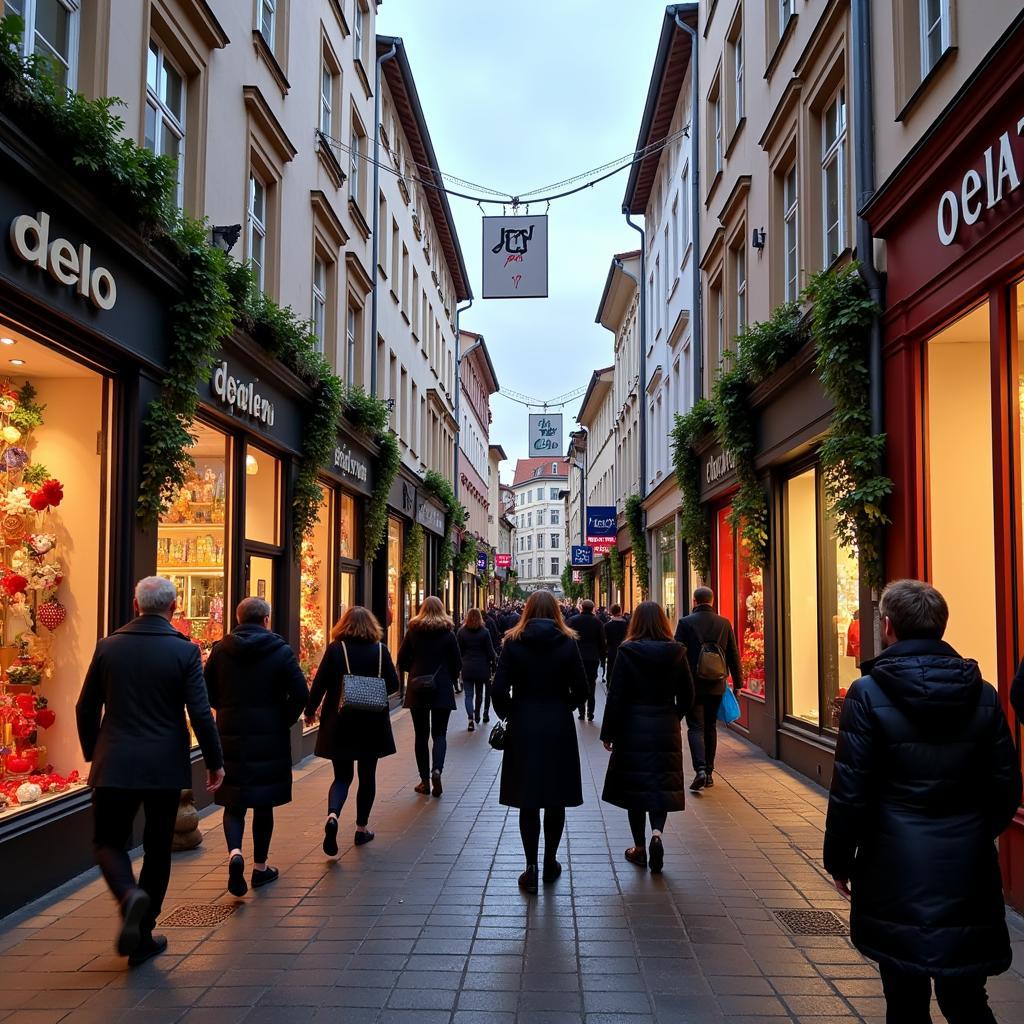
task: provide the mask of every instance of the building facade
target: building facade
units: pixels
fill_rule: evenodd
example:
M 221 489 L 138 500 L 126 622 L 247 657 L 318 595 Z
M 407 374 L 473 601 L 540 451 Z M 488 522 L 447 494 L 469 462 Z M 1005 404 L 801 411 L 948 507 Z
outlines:
M 560 578 L 566 559 L 564 523 L 562 519 L 565 507 L 560 494 L 568 488 L 570 467 L 567 459 L 562 456 L 523 458 L 517 461 L 512 487 L 515 498 L 515 547 L 513 563 L 516 567 L 520 587 L 527 592 L 545 588 L 561 595 L 562 591 Z

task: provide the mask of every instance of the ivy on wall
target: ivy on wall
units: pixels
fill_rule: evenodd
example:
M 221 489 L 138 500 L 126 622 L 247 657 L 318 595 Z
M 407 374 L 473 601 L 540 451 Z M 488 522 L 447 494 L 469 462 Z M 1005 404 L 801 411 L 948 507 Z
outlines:
M 417 580 L 421 570 L 424 542 L 423 530 L 420 524 L 414 523 L 406 535 L 400 578 L 401 585 L 404 591 L 411 587 Z
M 572 578 L 573 570 L 572 565 L 567 562 L 562 571 L 560 579 L 564 595 L 569 600 L 574 602 L 586 596 L 588 591 L 587 586 L 583 582 L 575 583 Z
M 401 455 L 398 442 L 393 433 L 385 432 L 376 436 L 379 450 L 375 465 L 375 477 L 373 491 L 368 503 L 364 533 L 365 556 L 366 562 L 372 562 L 385 543 L 387 533 L 388 503 L 391 487 L 399 471 L 401 463 Z
M 706 580 L 710 575 L 710 529 L 707 511 L 701 503 L 701 486 L 700 459 L 696 450 L 696 443 L 714 428 L 713 406 L 709 400 L 701 398 L 685 415 L 676 415 L 672 438 L 673 463 L 678 487 L 681 495 L 680 530 L 692 566 L 701 579 Z
M 467 534 L 463 538 L 458 551 L 454 555 L 452 565 L 453 570 L 456 576 L 460 576 L 475 562 L 478 546 L 477 538 Z
M 644 528 L 642 500 L 638 494 L 633 494 L 626 499 L 625 512 L 631 539 L 633 554 L 634 569 L 643 599 L 647 600 L 650 584 L 650 568 L 646 537 Z
M 624 593 L 625 589 L 625 567 L 617 546 L 610 548 L 609 555 L 609 561 L 611 576 L 614 586 L 620 593 Z
M 453 545 L 453 536 L 455 527 L 465 522 L 467 516 L 466 509 L 457 501 L 451 483 L 434 470 L 428 470 L 424 478 L 423 489 L 439 500 L 445 511 L 445 531 L 440 548 L 438 563 L 438 586 L 443 587 L 448 574 L 452 569 L 455 556 Z

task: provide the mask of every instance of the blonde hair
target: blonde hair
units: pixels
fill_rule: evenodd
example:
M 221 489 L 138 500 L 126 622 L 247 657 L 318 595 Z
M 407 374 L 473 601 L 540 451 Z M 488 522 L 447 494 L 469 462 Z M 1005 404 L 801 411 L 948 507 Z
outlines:
M 483 617 L 481 611 L 477 608 L 473 607 L 468 609 L 465 615 L 463 625 L 470 629 L 478 629 L 483 627 Z
M 416 615 L 411 618 L 408 624 L 408 630 L 421 629 L 427 630 L 448 629 L 454 629 L 454 622 L 447 613 L 441 600 L 435 596 L 427 596 Z
M 559 604 L 551 592 L 546 590 L 539 590 L 530 595 L 517 624 L 507 631 L 504 640 L 517 640 L 522 634 L 528 622 L 532 619 L 547 619 L 553 621 L 559 631 L 564 635 L 573 639 L 577 639 L 577 634 L 566 625 Z
M 340 639 L 359 639 L 380 642 L 383 637 L 383 631 L 377 619 L 369 609 L 361 606 L 350 606 L 341 616 L 330 631 L 330 637 L 332 641 Z

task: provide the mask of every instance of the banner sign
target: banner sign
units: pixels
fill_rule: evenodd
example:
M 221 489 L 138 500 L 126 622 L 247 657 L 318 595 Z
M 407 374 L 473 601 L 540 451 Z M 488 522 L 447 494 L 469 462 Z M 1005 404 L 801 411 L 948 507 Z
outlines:
M 617 531 L 617 515 L 615 506 L 587 506 L 586 539 L 588 544 L 603 555 L 616 545 Z
M 511 554 L 502 554 L 500 553 L 495 555 L 495 563 L 497 568 L 502 568 L 507 569 L 511 567 L 512 562 L 512 558 Z
M 582 582 L 582 573 L 578 570 L 574 570 L 572 573 L 572 583 L 578 583 Z
M 477 569 L 480 574 L 486 573 L 488 566 L 488 557 L 486 552 L 477 552 Z
M 593 565 L 593 550 L 592 546 L 574 545 L 571 548 L 571 564 L 574 566 L 589 566 Z
M 561 454 L 563 442 L 562 422 L 563 418 L 562 414 L 531 414 L 529 416 L 529 448 L 530 456 L 535 457 L 553 453 Z
M 531 298 L 548 297 L 548 216 L 534 216 L 495 216 L 483 218 L 482 294 L 484 299 L 500 298 Z

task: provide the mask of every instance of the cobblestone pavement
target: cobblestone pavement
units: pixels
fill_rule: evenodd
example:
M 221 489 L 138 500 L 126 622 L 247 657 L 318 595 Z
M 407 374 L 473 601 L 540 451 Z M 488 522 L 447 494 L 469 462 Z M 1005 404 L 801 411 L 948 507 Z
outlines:
M 176 856 L 165 914 L 182 905 L 211 903 L 237 908 L 221 925 L 206 929 L 169 928 L 170 952 L 133 972 L 112 953 L 113 906 L 93 873 L 0 922 L 0 1018 L 13 1024 L 147 1022 L 408 1024 L 605 1024 L 615 1022 L 677 1024 L 882 1021 L 884 1011 L 876 971 L 841 937 L 796 937 L 777 921 L 774 911 L 787 908 L 846 909 L 819 867 L 825 793 L 733 735 L 722 738 L 718 787 L 669 818 L 664 875 L 653 878 L 622 859 L 630 840 L 624 812 L 599 802 L 606 759 L 595 725 L 580 724 L 586 804 L 569 812 L 561 880 L 532 899 L 520 894 L 515 883 L 522 866 L 516 815 L 497 804 L 498 755 L 487 746 L 485 730 L 467 735 L 460 716 L 453 716 L 443 798 L 416 796 L 410 720 L 400 711 L 394 723 L 400 753 L 380 763 L 374 843 L 354 849 L 352 801 L 342 815 L 343 854 L 337 864 L 326 861 L 320 848 L 329 766 L 313 759 L 296 773 L 295 801 L 280 811 L 271 861 L 283 870 L 278 883 L 237 901 L 226 893 L 225 857 L 217 810 L 204 818 L 205 842 L 199 850 Z M 992 980 L 989 988 L 997 1015 L 1004 1024 L 1024 1020 L 1024 936 L 1015 920 L 1016 971 Z

